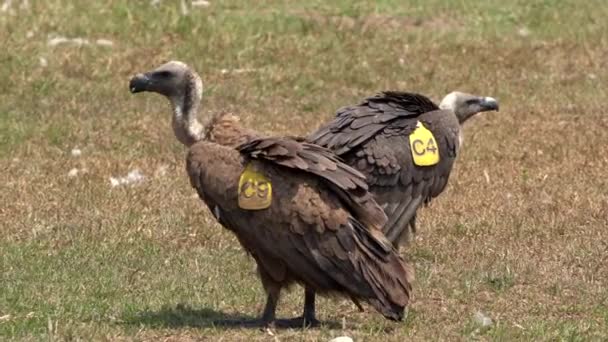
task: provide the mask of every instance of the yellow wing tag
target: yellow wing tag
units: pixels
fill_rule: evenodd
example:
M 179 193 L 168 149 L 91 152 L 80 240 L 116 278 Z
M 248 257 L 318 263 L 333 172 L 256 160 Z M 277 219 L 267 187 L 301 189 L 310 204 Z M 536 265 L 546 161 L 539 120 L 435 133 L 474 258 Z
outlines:
M 411 150 L 414 163 L 419 166 L 431 166 L 437 164 L 440 159 L 438 145 L 431 131 L 426 128 L 419 120 L 417 123 L 417 128 L 411 133 L 409 137 Z
M 272 199 L 272 184 L 264 175 L 254 170 L 250 162 L 246 167 L 239 179 L 238 196 L 238 204 L 240 208 L 247 210 L 255 210 L 266 209 L 271 205 Z

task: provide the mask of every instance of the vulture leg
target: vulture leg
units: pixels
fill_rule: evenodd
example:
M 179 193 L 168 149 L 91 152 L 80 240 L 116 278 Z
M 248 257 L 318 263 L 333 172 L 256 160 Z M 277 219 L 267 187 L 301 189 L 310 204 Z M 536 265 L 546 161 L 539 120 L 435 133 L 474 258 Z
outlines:
M 232 326 L 255 327 L 269 328 L 275 324 L 276 316 L 276 308 L 280 297 L 281 285 L 271 279 L 267 272 L 258 265 L 258 270 L 264 289 L 267 294 L 267 298 L 261 318 L 255 319 L 242 319 L 233 320 L 231 319 L 214 321 L 214 324 L 221 326 Z
M 351 299 L 353 302 L 357 307 L 360 313 L 361 312 L 365 312 L 364 308 L 363 307 L 360 303 L 355 297 L 351 297 Z
M 312 327 L 316 327 L 320 325 L 320 322 L 316 319 L 315 306 L 315 301 L 316 295 L 314 290 L 308 287 L 305 288 L 304 310 L 302 316 L 291 319 L 285 320 L 280 322 L 281 325 L 292 328 Z
M 263 313 L 261 319 L 261 324 L 265 327 L 273 325 L 276 317 L 276 309 L 280 295 L 281 288 L 280 284 L 272 280 L 269 275 L 262 267 L 258 267 L 258 268 L 265 292 L 267 293 L 267 299 Z
M 316 319 L 315 304 L 315 291 L 307 287 L 305 290 L 304 308 L 302 325 L 309 327 L 317 326 L 321 323 Z
M 275 315 L 276 309 L 278 302 L 278 292 L 274 293 L 268 293 L 266 304 L 262 315 L 261 322 L 263 326 L 269 326 L 273 324 L 275 320 Z
M 316 295 L 314 290 L 306 287 L 305 291 L 304 308 L 303 316 L 288 320 L 283 323 L 287 326 L 294 328 L 303 327 L 318 327 L 321 323 L 316 318 L 315 301 Z M 365 312 L 362 306 L 356 298 L 351 297 L 351 299 L 355 305 L 356 305 L 360 312 Z

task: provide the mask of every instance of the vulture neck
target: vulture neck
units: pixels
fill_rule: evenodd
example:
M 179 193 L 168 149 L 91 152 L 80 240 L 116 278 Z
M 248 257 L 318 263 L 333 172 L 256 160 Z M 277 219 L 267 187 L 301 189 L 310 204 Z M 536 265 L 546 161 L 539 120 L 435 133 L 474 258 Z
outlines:
M 192 72 L 189 76 L 189 80 L 182 94 L 170 98 L 173 109 L 172 128 L 177 139 L 183 144 L 189 147 L 204 138 L 204 129 L 205 125 L 199 121 L 197 117 L 202 97 L 203 86 L 201 78 L 196 74 Z
M 476 112 L 474 112 L 463 110 L 456 110 L 454 111 L 459 121 L 460 126 L 461 125 L 476 114 Z
M 238 117 L 228 113 L 220 113 L 206 117 L 202 123 L 197 118 L 202 97 L 202 92 L 203 88 L 201 79 L 196 73 L 192 72 L 188 75 L 189 80 L 182 94 L 170 98 L 173 108 L 173 114 L 172 125 L 175 136 L 181 143 L 188 147 L 202 140 L 208 141 L 225 146 L 233 147 L 251 140 L 260 136 L 257 132 L 242 127 Z

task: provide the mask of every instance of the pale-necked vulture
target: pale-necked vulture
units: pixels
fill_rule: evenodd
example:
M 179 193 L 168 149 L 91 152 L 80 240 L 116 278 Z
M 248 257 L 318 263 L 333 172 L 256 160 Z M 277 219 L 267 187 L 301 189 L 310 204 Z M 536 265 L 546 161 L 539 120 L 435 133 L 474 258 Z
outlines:
M 389 319 L 401 320 L 410 297 L 412 273 L 411 267 L 405 263 L 382 233 L 381 228 L 386 222 L 386 216 L 368 192 L 364 175 L 342 162 L 329 150 L 296 138 L 282 137 L 263 138 L 255 132 L 242 128 L 235 116 L 224 114 L 216 115 L 203 124 L 197 120 L 198 109 L 202 96 L 202 82 L 199 76 L 183 63 L 172 61 L 152 71 L 134 76 L 130 82 L 130 90 L 134 93 L 145 91 L 160 93 L 170 100 L 173 110 L 172 126 L 177 139 L 189 148 L 187 159 L 187 171 L 192 185 L 221 224 L 234 233 L 243 247 L 255 259 L 267 299 L 261 320 L 264 326 L 275 321 L 275 311 L 281 289 L 292 282 L 303 284 L 308 292 L 335 293 L 345 295 L 356 303 L 360 300 L 370 303 L 376 310 Z M 314 296 L 307 296 L 312 302 L 306 300 L 304 321 L 299 324 L 314 324 Z
M 461 125 L 469 118 L 480 112 L 500 109 L 495 98 L 476 96 L 460 92 L 453 92 L 444 97 L 439 106 L 422 94 L 386 91 L 366 99 L 358 105 L 344 107 L 338 110 L 334 119 L 308 136 L 307 140 L 314 143 L 331 149 L 347 163 L 363 173 L 376 200 L 383 208 L 389 219 L 383 230 L 387 238 L 399 249 L 400 242 L 409 240 L 409 231 L 415 232 L 416 211 L 422 204 L 427 204 L 444 190 L 446 185 L 461 143 Z

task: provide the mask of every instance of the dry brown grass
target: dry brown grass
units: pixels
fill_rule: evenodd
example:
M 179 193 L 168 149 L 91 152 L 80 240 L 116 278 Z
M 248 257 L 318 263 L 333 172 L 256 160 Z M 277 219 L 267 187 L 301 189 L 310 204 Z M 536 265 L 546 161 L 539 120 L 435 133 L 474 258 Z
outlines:
M 184 151 L 171 135 L 167 103 L 159 97 L 132 98 L 126 87 L 129 76 L 170 58 L 188 61 L 205 75 L 205 111 L 231 110 L 241 115 L 245 123 L 260 131 L 300 134 L 313 130 L 337 108 L 383 89 L 414 90 L 437 98 L 454 89 L 498 97 L 502 111 L 481 116 L 465 127 L 465 145 L 445 194 L 420 213 L 420 229 L 412 248 L 403 251 L 417 266 L 415 293 L 408 320 L 400 325 L 385 321 L 371 310 L 361 315 L 347 301 L 320 300 L 320 318 L 331 323 L 317 330 L 275 330 L 277 340 L 325 340 L 344 333 L 358 340 L 516 340 L 599 340 L 607 338 L 608 227 L 608 118 L 604 112 L 608 74 L 607 6 L 603 1 L 461 2 L 434 1 L 405 3 L 383 0 L 373 6 L 363 2 L 309 3 L 268 1 L 254 5 L 244 1 L 231 0 L 181 16 L 178 5 L 166 3 L 155 9 L 146 2 L 105 1 L 87 4 L 61 1 L 33 2 L 29 8 L 0 13 L 0 61 L 0 160 L 2 189 L 0 255 L 0 336 L 8 339 L 211 340 L 266 340 L 274 338 L 255 329 L 225 329 L 210 325 L 215 317 L 257 316 L 262 304 L 262 292 L 250 261 L 239 248 L 235 239 L 215 223 L 189 186 L 183 169 Z M 137 186 L 110 188 L 109 177 L 124 175 L 134 167 L 142 170 L 147 179 Z M 280 316 L 299 315 L 303 292 L 296 288 L 281 301 Z M 88 38 L 93 44 L 48 46 L 49 34 Z M 482 329 L 472 319 L 478 309 L 493 319 L 493 327 Z M 72 167 L 88 170 L 72 179 L 66 175 Z M 95 39 L 112 39 L 113 47 L 96 46 Z M 83 150 L 80 158 L 69 155 L 74 146 Z M 221 70 L 252 69 L 239 73 Z

